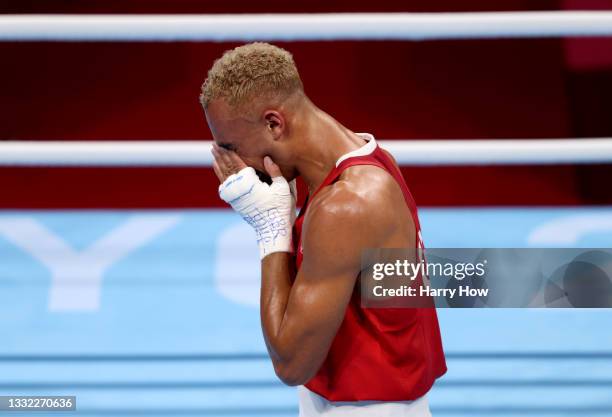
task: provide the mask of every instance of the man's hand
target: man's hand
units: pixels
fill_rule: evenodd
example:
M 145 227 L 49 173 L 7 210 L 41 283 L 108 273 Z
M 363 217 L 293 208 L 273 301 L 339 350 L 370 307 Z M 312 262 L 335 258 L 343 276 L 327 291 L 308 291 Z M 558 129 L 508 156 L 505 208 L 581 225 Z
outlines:
M 295 203 L 295 183 L 289 184 L 282 175 L 280 169 L 267 155 L 264 159 L 265 169 L 272 179 L 273 184 L 269 185 L 261 181 L 252 167 L 248 167 L 236 153 L 219 147 L 214 143 L 212 151 L 214 158 L 213 168 L 221 183 L 219 187 L 219 195 L 255 229 L 262 259 L 268 254 L 276 252 L 293 252 L 292 233 L 292 226 L 296 216 Z

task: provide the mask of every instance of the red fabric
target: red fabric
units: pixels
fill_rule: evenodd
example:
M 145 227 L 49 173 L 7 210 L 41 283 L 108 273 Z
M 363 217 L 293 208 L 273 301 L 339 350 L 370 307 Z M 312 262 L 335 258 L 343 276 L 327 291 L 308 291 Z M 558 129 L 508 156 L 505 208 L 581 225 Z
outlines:
M 344 319 L 336 335 L 326 358 L 318 373 L 306 384 L 307 388 L 331 401 L 364 401 L 368 400 L 391 401 L 415 400 L 428 392 L 435 380 L 446 372 L 446 366 L 435 308 L 362 308 L 360 297 L 356 286 L 346 311 Z M 333 183 L 347 167 L 358 165 L 375 165 L 389 172 L 401 187 L 406 203 L 411 211 L 417 234 L 414 248 L 419 247 L 420 226 L 416 205 L 400 172 L 386 154 L 377 146 L 371 155 L 348 158 L 330 172 L 320 187 L 309 197 L 310 202 L 321 189 Z M 296 266 L 299 271 L 303 259 L 301 236 L 303 223 L 308 206 L 307 201 L 296 220 L 294 233 L 296 252 Z

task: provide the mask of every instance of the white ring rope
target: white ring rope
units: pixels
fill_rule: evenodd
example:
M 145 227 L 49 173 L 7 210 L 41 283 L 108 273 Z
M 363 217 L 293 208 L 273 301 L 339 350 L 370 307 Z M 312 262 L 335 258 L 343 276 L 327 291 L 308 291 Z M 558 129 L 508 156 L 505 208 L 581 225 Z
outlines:
M 392 153 L 400 165 L 424 166 L 429 165 L 479 165 L 502 164 L 573 164 L 612 163 L 612 137 L 583 139 L 534 139 L 488 140 L 379 140 L 380 145 Z M 84 142 L 64 141 L 1 141 L 0 146 L 0 166 L 195 166 L 210 167 L 212 163 L 211 141 L 88 141 Z
M 315 14 L 248 14 L 184 15 L 0 15 L 0 41 L 240 41 L 267 40 L 271 41 L 322 40 L 410 40 L 527 37 L 612 36 L 612 12 L 553 11 L 549 12 L 490 12 L 468 13 L 345 13 Z

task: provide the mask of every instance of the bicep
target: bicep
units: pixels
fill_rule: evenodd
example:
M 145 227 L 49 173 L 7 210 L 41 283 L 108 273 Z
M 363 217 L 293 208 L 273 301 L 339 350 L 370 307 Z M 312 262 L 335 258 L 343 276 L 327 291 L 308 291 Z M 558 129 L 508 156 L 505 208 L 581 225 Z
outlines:
M 332 236 L 329 231 L 318 232 L 311 230 L 309 242 L 304 242 L 304 260 L 298 272 L 288 301 L 284 324 L 288 328 L 300 329 L 293 334 L 299 349 L 300 360 L 315 363 L 317 368 L 323 360 L 344 317 L 347 306 L 350 301 L 360 270 L 360 251 L 354 242 L 344 242 L 341 236 Z
M 363 224 L 359 216 L 343 216 L 342 213 L 314 210 L 312 220 L 305 223 L 305 238 L 303 242 L 304 259 L 298 272 L 290 293 L 280 333 L 282 340 L 280 345 L 291 346 L 291 366 L 296 374 L 313 376 L 321 365 L 343 320 L 347 306 L 352 296 L 361 268 L 361 251 L 365 244 L 364 235 L 354 223 Z
M 334 258 L 332 254 L 323 253 L 327 248 L 321 246 L 312 250 L 305 249 L 308 255 L 297 275 L 290 296 L 287 308 L 287 318 L 299 320 L 306 336 L 304 343 L 320 345 L 327 345 L 333 338 L 344 317 L 344 313 L 352 295 L 360 267 L 360 261 L 358 257 L 349 256 L 342 258 Z
M 304 258 L 291 289 L 278 335 L 275 341 L 277 357 L 273 359 L 278 374 L 280 369 L 288 381 L 306 381 L 315 374 L 323 362 L 345 315 L 361 270 L 361 255 L 365 248 L 378 247 L 388 233 L 388 217 L 384 217 L 380 209 L 380 202 L 375 198 L 367 198 L 339 187 L 336 192 L 318 199 L 316 205 L 311 206 L 304 224 L 302 245 Z

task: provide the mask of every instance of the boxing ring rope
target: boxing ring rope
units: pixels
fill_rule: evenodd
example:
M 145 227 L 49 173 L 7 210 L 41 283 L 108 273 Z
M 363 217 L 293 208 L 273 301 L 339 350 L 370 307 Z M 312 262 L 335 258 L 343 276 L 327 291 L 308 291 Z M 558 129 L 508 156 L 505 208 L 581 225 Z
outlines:
M 519 37 L 612 36 L 612 12 L 553 11 L 549 12 L 489 12 L 467 13 L 350 13 L 292 14 L 136 15 L 0 15 L 0 41 L 249 41 L 256 40 L 279 41 L 364 40 L 420 40 Z
M 431 165 L 556 164 L 579 164 L 612 163 L 612 138 L 585 138 L 583 139 L 517 139 L 495 140 L 378 140 L 379 144 L 392 153 L 400 165 L 424 166 Z M 0 166 L 195 166 L 208 167 L 212 166 L 211 141 L 9 141 L 1 141 L 0 146 Z
M 250 14 L 182 15 L 0 15 L 0 41 L 240 41 L 263 40 L 295 41 L 346 40 L 421 40 L 519 37 L 612 36 L 612 12 L 553 11 L 549 12 L 411 13 Z M 586 139 L 480 140 L 408 140 L 380 141 L 383 146 L 392 152 L 400 165 L 454 165 L 592 163 L 612 163 L 612 138 Z M 96 141 L 76 142 L 72 141 L 38 142 L 0 141 L 0 166 L 211 166 L 210 142 L 200 141 Z

